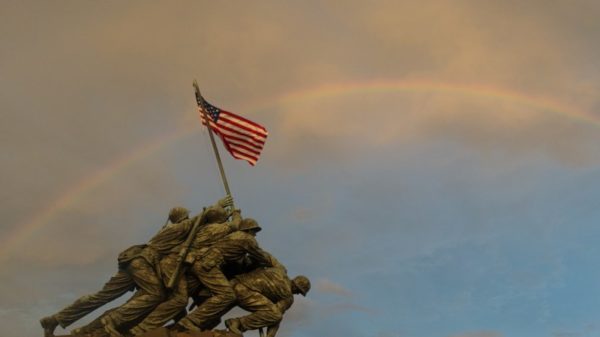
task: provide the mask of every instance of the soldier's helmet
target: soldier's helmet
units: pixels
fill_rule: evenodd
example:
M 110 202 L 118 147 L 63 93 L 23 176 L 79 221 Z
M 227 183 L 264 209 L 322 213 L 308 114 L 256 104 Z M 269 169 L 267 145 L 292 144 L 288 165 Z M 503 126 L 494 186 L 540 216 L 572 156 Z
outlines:
M 183 207 L 175 207 L 170 210 L 169 215 L 169 219 L 172 223 L 176 223 L 180 222 L 185 219 L 189 216 L 189 210 Z
M 249 218 L 244 218 L 241 222 L 239 228 L 239 230 L 244 231 L 251 231 L 258 232 L 262 230 L 258 223 L 255 219 Z
M 308 278 L 302 275 L 300 275 L 295 277 L 292 281 L 292 282 L 298 289 L 303 296 L 306 296 L 311 287 L 311 286 L 310 282 Z
M 207 223 L 221 223 L 226 221 L 229 216 L 229 213 L 222 207 L 210 207 L 206 212 L 205 218 Z

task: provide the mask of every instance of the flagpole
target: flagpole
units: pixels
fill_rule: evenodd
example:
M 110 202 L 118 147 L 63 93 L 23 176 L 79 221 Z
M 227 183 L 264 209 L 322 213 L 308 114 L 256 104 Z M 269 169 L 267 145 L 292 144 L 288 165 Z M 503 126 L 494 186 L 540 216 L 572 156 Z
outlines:
M 214 139 L 214 135 L 210 126 L 209 121 L 211 120 L 204 108 L 205 107 L 201 107 L 202 113 L 206 121 L 206 124 L 213 149 L 219 169 L 222 180 L 227 196 L 231 196 L 231 194 L 229 186 L 221 159 L 216 143 Z M 195 93 L 197 97 L 203 101 L 198 84 L 196 80 L 194 80 L 193 85 L 195 89 Z M 236 209 L 232 201 L 231 210 Z

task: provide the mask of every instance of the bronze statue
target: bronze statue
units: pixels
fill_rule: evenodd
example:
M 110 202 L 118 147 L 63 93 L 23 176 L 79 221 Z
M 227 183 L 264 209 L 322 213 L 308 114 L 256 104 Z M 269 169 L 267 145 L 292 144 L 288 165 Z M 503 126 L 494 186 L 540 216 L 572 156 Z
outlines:
M 188 210 L 181 207 L 171 209 L 168 222 L 147 244 L 132 246 L 118 256 L 119 272 L 109 280 L 98 293 L 82 297 L 56 314 L 44 318 L 40 321 L 46 337 L 51 337 L 58 324 L 65 328 L 94 310 L 131 290 L 137 289 L 133 296 L 123 305 L 107 311 L 90 323 L 72 331 L 73 336 L 88 337 L 171 337 L 196 336 L 200 337 L 241 336 L 244 331 L 267 328 L 267 337 L 275 337 L 284 313 L 292 306 L 294 294 L 306 295 L 310 288 L 308 277 L 300 276 L 290 279 L 284 266 L 273 256 L 260 248 L 255 236 L 262 229 L 256 220 L 249 218 L 242 219 L 239 210 L 226 211 L 225 207 L 233 207 L 233 200 L 229 195 L 191 219 Z M 213 330 L 221 321 L 221 317 L 236 305 L 251 313 L 242 317 L 229 319 L 224 322 L 230 332 Z M 194 300 L 195 310 L 188 314 L 185 307 L 190 297 Z M 163 327 L 170 321 L 174 321 L 170 327 Z
M 65 328 L 86 315 L 103 305 L 114 300 L 129 291 L 137 289 L 133 296 L 124 304 L 118 308 L 106 313 L 101 320 L 104 330 L 112 336 L 120 337 L 119 327 L 128 324 L 139 321 L 166 298 L 166 292 L 162 282 L 156 271 L 160 259 L 174 248 L 184 242 L 196 217 L 182 221 L 189 213 L 186 208 L 176 207 L 169 212 L 169 219 L 172 223 L 165 226 L 145 245 L 132 246 L 120 254 L 118 259 L 119 267 L 117 274 L 110 279 L 98 293 L 83 296 L 67 307 L 55 314 L 42 318 L 40 322 L 44 330 L 45 337 L 53 336 L 53 332 L 58 325 Z M 216 204 L 220 207 L 226 207 L 233 203 L 233 199 L 229 196 L 222 199 Z

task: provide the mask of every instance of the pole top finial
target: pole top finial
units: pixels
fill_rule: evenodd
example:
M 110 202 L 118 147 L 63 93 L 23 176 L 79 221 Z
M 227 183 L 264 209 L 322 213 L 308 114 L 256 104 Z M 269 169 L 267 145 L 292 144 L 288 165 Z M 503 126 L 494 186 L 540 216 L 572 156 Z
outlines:
M 193 85 L 194 89 L 195 88 L 196 93 L 200 94 L 200 91 L 198 83 L 194 78 Z

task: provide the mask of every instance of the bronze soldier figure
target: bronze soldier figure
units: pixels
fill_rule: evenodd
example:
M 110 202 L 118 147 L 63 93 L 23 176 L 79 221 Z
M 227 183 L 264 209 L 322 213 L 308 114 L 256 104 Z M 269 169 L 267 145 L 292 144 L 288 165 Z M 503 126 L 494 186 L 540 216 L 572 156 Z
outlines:
M 177 323 L 176 329 L 195 331 L 204 330 L 208 328 L 207 324 L 211 324 L 220 318 L 224 313 L 228 311 L 236 299 L 232 286 L 224 274 L 222 269 L 224 265 L 244 260 L 247 256 L 254 262 L 260 265 L 270 267 L 279 263 L 271 255 L 260 248 L 255 236 L 261 229 L 253 219 L 245 219 L 241 222 L 239 231 L 234 232 L 216 242 L 196 258 L 192 265 L 191 271 L 211 293 L 211 297 L 206 300 L 193 311 Z
M 244 331 L 257 329 L 267 327 L 267 337 L 274 337 L 278 330 L 284 313 L 290 308 L 293 303 L 293 294 L 302 294 L 304 297 L 310 289 L 310 281 L 304 276 L 298 276 L 291 280 L 288 277 L 285 269 L 276 267 L 274 268 L 260 268 L 248 273 L 236 276 L 232 281 L 233 286 L 237 299 L 237 304 L 244 310 L 251 312 L 251 314 L 238 318 L 232 318 L 225 321 L 226 325 L 230 331 L 241 335 Z
M 57 313 L 47 317 L 42 318 L 40 322 L 44 330 L 45 337 L 53 336 L 53 332 L 58 325 L 65 328 L 86 315 L 103 305 L 114 300 L 129 291 L 135 290 L 136 285 L 140 290 L 140 295 L 137 296 L 142 298 L 144 294 L 155 294 L 162 297 L 162 287 L 151 266 L 144 259 L 139 257 L 145 245 L 137 245 L 129 248 L 120 254 L 118 259 L 119 265 L 119 271 L 105 284 L 101 290 L 94 294 L 82 296 L 73 303 Z
M 164 283 L 166 284 L 170 277 L 178 277 L 171 294 L 167 300 L 159 305 L 138 325 L 129 331 L 133 335 L 140 335 L 151 330 L 162 326 L 170 320 L 174 318 L 180 313 L 184 311 L 188 301 L 188 283 L 184 275 L 173 275 L 176 268 L 177 258 L 181 247 L 176 247 L 171 253 L 160 261 L 161 272 Z M 192 262 L 195 255 L 205 252 L 212 244 L 233 232 L 238 230 L 241 220 L 240 211 L 234 209 L 231 222 L 225 222 L 229 217 L 229 213 L 220 207 L 216 207 L 207 210 L 206 219 L 208 224 L 202 227 L 196 235 L 192 244 L 192 251 L 188 253 L 188 257 Z
M 132 246 L 119 255 L 119 272 L 107 282 L 99 292 L 79 298 L 73 303 L 56 314 L 42 318 L 40 322 L 44 330 L 45 337 L 53 336 L 55 328 L 59 325 L 65 328 L 101 306 L 121 296 L 126 292 L 137 288 L 136 292 L 125 304 L 103 315 L 101 322 L 105 331 L 111 335 L 120 337 L 119 327 L 127 323 L 139 321 L 166 298 L 166 292 L 156 269 L 161 258 L 185 240 L 196 218 L 181 221 L 189 216 L 189 211 L 181 207 L 174 207 L 169 214 L 169 219 L 171 223 L 162 228 L 146 245 Z M 216 203 L 221 207 L 230 206 L 234 200 L 229 196 Z

